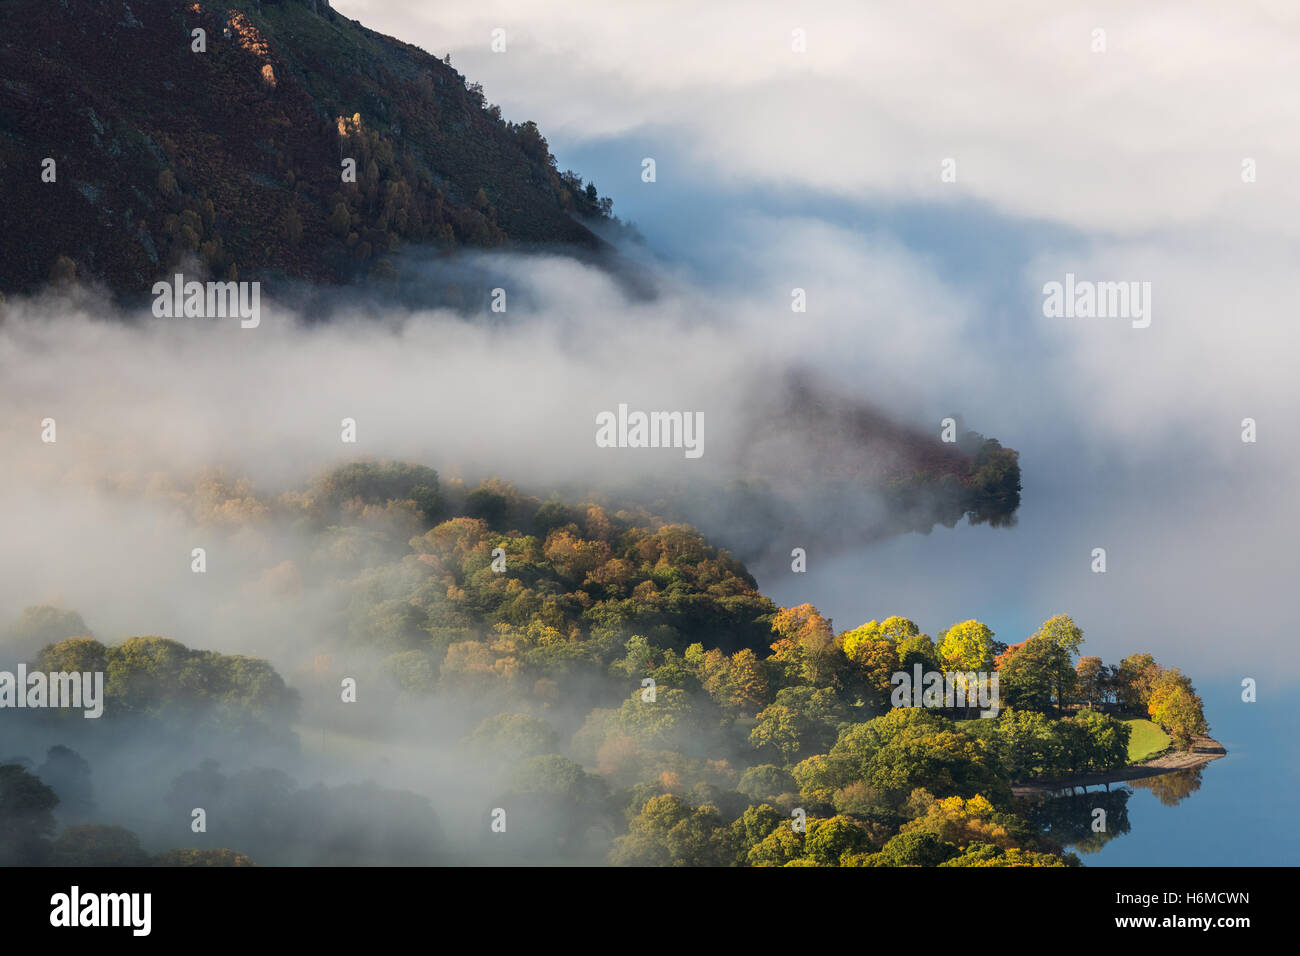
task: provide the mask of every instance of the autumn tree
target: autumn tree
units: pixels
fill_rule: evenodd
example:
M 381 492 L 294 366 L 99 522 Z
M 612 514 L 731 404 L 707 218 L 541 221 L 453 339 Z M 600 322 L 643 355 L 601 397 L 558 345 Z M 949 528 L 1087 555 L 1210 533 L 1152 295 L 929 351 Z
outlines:
M 992 669 L 994 653 L 994 632 L 981 622 L 972 619 L 954 625 L 939 634 L 938 652 L 945 669 L 955 671 L 986 671 Z
M 751 649 L 743 648 L 732 654 L 727 672 L 725 699 L 726 703 L 745 715 L 755 714 L 763 707 L 768 699 L 769 690 L 767 676 L 757 656 Z
M 210 849 L 182 848 L 170 850 L 155 856 L 152 865 L 156 867 L 250 867 L 258 865 L 246 855 L 225 848 Z
M 873 620 L 844 633 L 839 639 L 845 655 L 851 659 L 856 659 L 860 646 L 881 640 L 895 645 L 920 633 L 918 626 L 909 619 L 898 616 L 892 616 L 881 622 Z
M 774 617 L 772 627 L 780 639 L 772 645 L 775 657 L 795 663 L 798 676 L 815 686 L 826 686 L 831 682 L 842 660 L 842 652 L 837 648 L 831 622 L 818 613 L 813 605 L 806 604 L 782 609 Z
M 138 836 L 122 826 L 87 825 L 66 827 L 54 844 L 54 865 L 72 867 L 137 867 L 150 865 L 152 861 L 149 855 L 141 846 Z
M 983 674 L 992 670 L 995 644 L 993 631 L 981 622 L 971 619 L 954 625 L 940 634 L 937 650 L 944 670 L 956 673 L 955 681 L 969 710 L 972 699 L 977 699 L 978 688 L 971 683 L 969 674 Z
M 1035 842 L 1036 836 L 1024 821 L 1013 814 L 999 811 L 982 795 L 977 794 L 969 798 L 955 796 L 937 800 L 930 804 L 924 813 L 901 827 L 900 833 L 921 832 L 932 833 L 940 842 L 962 847 L 978 842 L 997 846 L 1005 850 L 1026 842 Z
M 846 690 L 864 704 L 873 713 L 881 715 L 891 707 L 892 678 L 900 666 L 895 644 L 883 639 L 860 642 L 854 645 L 854 652 L 845 669 Z
M 1204 716 L 1202 700 L 1196 693 L 1190 680 L 1177 668 L 1170 668 L 1160 672 L 1152 684 L 1148 705 L 1148 711 L 1152 719 L 1157 723 L 1173 738 L 1175 745 L 1184 750 L 1190 749 L 1195 738 L 1208 733 L 1208 725 Z

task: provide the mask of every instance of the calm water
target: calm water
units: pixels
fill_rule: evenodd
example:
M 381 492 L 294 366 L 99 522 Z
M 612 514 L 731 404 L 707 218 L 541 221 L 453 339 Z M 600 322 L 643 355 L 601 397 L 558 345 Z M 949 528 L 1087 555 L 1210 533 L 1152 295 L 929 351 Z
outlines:
M 1295 793 L 1300 781 L 1300 746 L 1297 742 L 1295 717 L 1300 695 L 1248 705 L 1211 706 L 1212 687 L 1201 687 L 1214 735 L 1228 750 L 1228 755 L 1203 767 L 1200 787 L 1173 806 L 1165 806 L 1150 790 L 1133 785 L 1127 808 L 1130 831 L 1111 840 L 1099 852 L 1079 854 L 1086 866 L 1153 865 L 1295 865 L 1300 863 L 1300 831 L 1295 824 Z M 1222 697 L 1235 696 L 1233 686 L 1224 686 Z

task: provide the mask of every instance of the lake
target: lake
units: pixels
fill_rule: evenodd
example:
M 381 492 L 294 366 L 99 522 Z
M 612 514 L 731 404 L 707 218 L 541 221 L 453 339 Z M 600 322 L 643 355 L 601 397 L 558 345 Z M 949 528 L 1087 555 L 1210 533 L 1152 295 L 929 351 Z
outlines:
M 1300 734 L 1295 733 L 1300 696 L 1293 686 L 1296 652 L 1289 620 L 1293 534 L 1263 494 L 1252 493 L 1249 481 L 1225 485 L 1223 473 L 1181 463 L 1112 466 L 1104 481 L 1077 462 L 1074 470 L 1058 446 L 1035 467 L 1033 455 L 1025 456 L 1024 500 L 1016 527 L 1003 529 L 967 525 L 902 536 L 845 553 L 822 555 L 810 547 L 807 574 L 795 574 L 782 564 L 757 568 L 760 588 L 784 606 L 810 601 L 834 620 L 837 631 L 895 613 L 913 619 L 928 635 L 973 616 L 985 622 L 1007 643 L 1019 642 L 1054 613 L 1070 613 L 1085 632 L 1084 652 L 1112 664 L 1131 653 L 1146 651 L 1189 674 L 1203 699 L 1212 737 L 1227 747 L 1228 755 L 1203 767 L 1200 787 L 1172 807 L 1164 804 L 1147 788 L 1132 784 L 1127 809 L 1131 829 L 1092 854 L 1079 854 L 1086 865 L 1290 865 L 1300 862 L 1300 831 L 1294 826 L 1294 801 L 1300 779 Z M 1092 548 L 1106 547 L 1109 567 L 1104 575 L 1091 571 Z M 1257 703 L 1242 702 L 1242 680 L 1248 676 L 1257 682 Z

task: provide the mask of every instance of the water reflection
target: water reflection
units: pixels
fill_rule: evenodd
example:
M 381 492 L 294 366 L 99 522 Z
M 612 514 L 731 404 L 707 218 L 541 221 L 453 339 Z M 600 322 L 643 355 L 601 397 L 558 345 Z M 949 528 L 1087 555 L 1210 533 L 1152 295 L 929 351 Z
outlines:
M 1045 794 L 1024 798 L 1026 817 L 1052 842 L 1085 854 L 1095 853 L 1116 837 L 1130 831 L 1127 806 L 1132 791 L 1124 787 L 1116 789 L 1055 796 Z M 1104 817 L 1096 812 L 1104 810 Z
M 1064 794 L 1039 794 L 1022 798 L 1023 811 L 1028 820 L 1055 844 L 1082 854 L 1095 854 L 1117 837 L 1131 831 L 1128 815 L 1128 802 L 1134 791 L 1129 787 L 1149 790 L 1165 806 L 1176 806 L 1201 787 L 1203 767 L 1199 766 L 1148 777 L 1130 780 L 1116 789 Z M 1098 809 L 1104 811 L 1104 818 L 1097 814 Z
M 1148 789 L 1166 806 L 1175 806 L 1201 787 L 1203 766 L 1174 771 L 1156 776 L 1129 781 L 1132 786 Z

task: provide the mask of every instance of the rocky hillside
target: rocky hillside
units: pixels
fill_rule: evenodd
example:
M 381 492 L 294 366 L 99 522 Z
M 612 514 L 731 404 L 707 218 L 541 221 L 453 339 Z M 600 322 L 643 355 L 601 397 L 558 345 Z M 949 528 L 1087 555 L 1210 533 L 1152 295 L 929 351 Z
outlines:
M 202 268 L 213 278 L 299 278 L 330 282 L 389 272 L 386 254 L 408 241 L 459 247 L 557 243 L 588 251 L 603 245 L 584 223 L 609 217 L 609 203 L 572 173 L 560 173 L 536 124 L 507 122 L 449 62 L 349 21 L 320 0 L 227 0 L 214 4 L 176 0 L 3 0 L 0 7 L 0 173 L 4 194 L 0 250 L 0 291 L 27 291 L 67 274 L 103 281 L 118 294 L 138 294 L 179 266 Z M 346 182 L 344 160 L 355 160 L 355 182 Z

